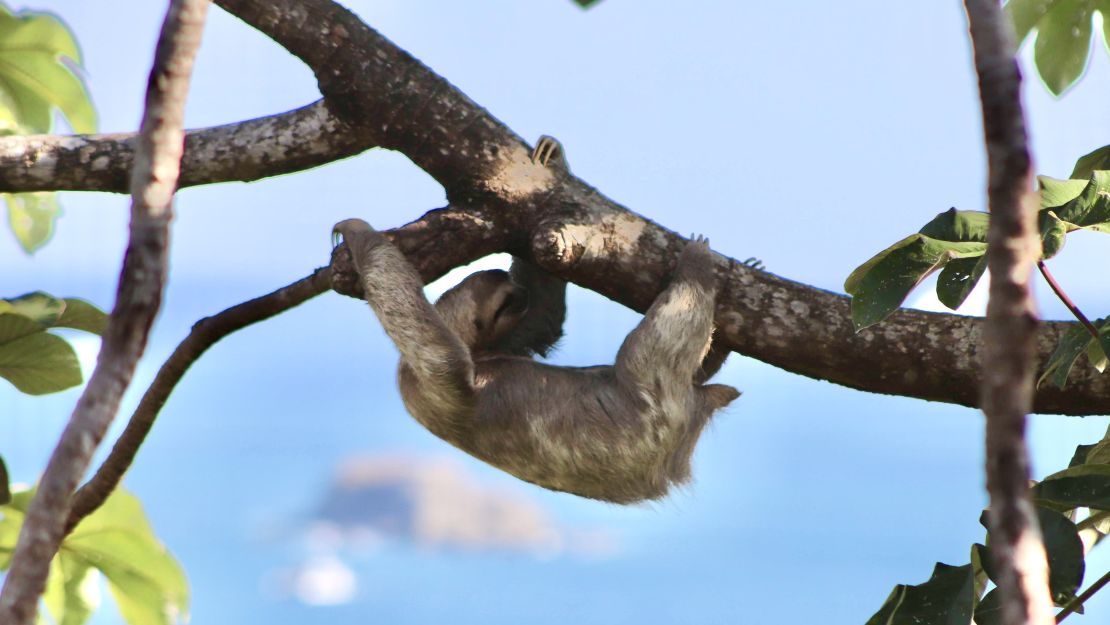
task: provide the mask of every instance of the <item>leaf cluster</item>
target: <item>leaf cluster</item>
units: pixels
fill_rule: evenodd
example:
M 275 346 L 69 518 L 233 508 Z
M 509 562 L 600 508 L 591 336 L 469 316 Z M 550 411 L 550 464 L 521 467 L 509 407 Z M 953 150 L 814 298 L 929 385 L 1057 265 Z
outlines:
M 59 111 L 76 133 L 90 133 L 96 130 L 96 115 L 81 74 L 82 58 L 72 32 L 58 17 L 47 13 L 27 12 L 13 13 L 0 2 L 0 135 L 46 133 L 52 129 L 55 111 Z M 51 235 L 60 210 L 55 193 L 23 193 L 19 194 L 1 194 L 7 206 L 9 226 L 24 250 L 29 253 L 44 245 Z
M 1086 566 L 1083 533 L 1092 535 L 1090 542 L 1098 542 L 1110 532 L 1110 431 L 1096 444 L 1079 446 L 1068 469 L 1050 475 L 1031 489 L 1048 559 L 1050 592 L 1055 605 L 1079 612 L 1083 609 L 1076 594 L 1083 582 Z M 1000 601 L 996 587 L 987 592 L 988 583 L 996 579 L 990 556 L 990 533 L 984 543 L 971 545 L 970 563 L 960 566 L 937 563 L 930 579 L 920 585 L 897 585 L 883 605 L 868 621 L 866 625 L 933 625 L 974 622 L 978 625 L 1001 624 Z M 1077 523 L 1076 519 L 1083 508 L 1088 510 L 1087 517 Z M 986 527 L 985 511 L 979 521 Z
M 45 611 L 40 613 L 40 623 L 59 625 L 82 625 L 99 606 L 101 601 L 100 578 L 104 578 L 124 620 L 130 625 L 170 625 L 187 619 L 188 601 L 187 583 L 180 565 L 156 538 L 137 498 L 121 490 L 116 490 L 97 511 L 84 519 L 63 542 L 59 551 L 52 561 L 43 600 Z M 12 493 L 9 503 L 0 506 L 0 570 L 7 570 L 30 501 L 34 494 L 33 488 Z
M 95 306 L 81 299 L 71 298 L 60 299 L 41 292 L 33 292 L 11 299 L 0 299 L 0 377 L 5 378 L 25 394 L 38 395 L 55 392 L 78 385 L 82 382 L 80 366 L 74 349 L 66 340 L 47 331 L 52 328 L 71 328 L 101 335 L 107 326 L 107 315 Z
M 877 254 L 853 271 L 845 282 L 844 289 L 852 297 L 851 310 L 854 326 L 860 330 L 880 322 L 900 306 L 911 291 L 935 271 L 939 271 L 936 287 L 937 298 L 953 311 L 963 304 L 986 270 L 986 245 L 990 216 L 985 212 L 951 209 L 935 217 L 916 233 L 906 237 Z M 1105 165 L 1110 158 L 1110 145 L 1080 159 L 1071 179 L 1060 180 L 1042 176 L 1038 178 L 1040 190 L 1040 209 L 1037 217 L 1042 247 L 1041 260 L 1052 258 L 1063 249 L 1067 234 L 1080 230 L 1110 233 L 1110 170 L 1090 168 Z M 1041 378 L 1062 387 L 1076 359 L 1085 352 L 1093 366 L 1103 372 L 1110 349 L 1110 327 L 1105 319 L 1099 323 L 1098 341 L 1079 325 L 1067 333 L 1051 358 Z
M 1060 95 L 1077 82 L 1088 65 L 1093 35 L 1095 13 L 1102 13 L 1103 42 L 1110 53 L 1110 0 L 1009 0 L 1004 7 L 1013 24 L 1017 41 L 1022 42 L 1035 33 L 1033 55 L 1035 65 L 1038 73 L 1046 87 L 1055 95 Z

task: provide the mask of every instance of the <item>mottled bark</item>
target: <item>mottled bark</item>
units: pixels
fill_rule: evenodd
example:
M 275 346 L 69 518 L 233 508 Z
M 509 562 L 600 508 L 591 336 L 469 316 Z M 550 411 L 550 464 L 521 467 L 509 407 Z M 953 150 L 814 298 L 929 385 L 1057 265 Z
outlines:
M 0 623 L 7 625 L 31 625 L 36 622 L 37 603 L 45 588 L 50 564 L 62 541 L 72 492 L 89 465 L 92 454 L 109 427 L 146 344 L 149 329 L 160 306 L 165 277 L 173 194 L 176 185 L 183 146 L 182 120 L 190 76 L 209 0 L 175 0 L 170 6 L 157 47 L 146 96 L 145 109 L 131 181 L 132 209 L 129 239 L 115 305 L 109 319 L 97 365 L 49 461 L 27 512 L 0 596 Z
M 310 168 L 359 153 L 375 146 L 361 135 L 352 132 L 329 112 L 324 100 L 289 112 L 233 124 L 188 131 L 185 138 L 185 150 L 178 188 L 231 181 L 251 181 Z M 16 191 L 69 190 L 126 192 L 135 152 L 136 133 L 61 136 L 55 135 L 16 135 L 0 137 L 0 192 Z
M 376 145 L 400 151 L 444 184 L 453 207 L 447 214 L 435 213 L 396 233 L 403 250 L 427 280 L 490 251 L 533 252 L 545 268 L 641 312 L 655 298 L 683 240 L 677 235 L 615 203 L 573 176 L 544 179 L 551 175 L 527 166 L 528 146 L 508 128 L 422 64 L 330 0 L 224 0 L 218 3 L 304 59 L 317 75 L 330 112 L 318 122 L 269 138 L 234 126 L 205 131 L 204 152 L 187 147 L 186 163 L 197 163 L 196 176 L 181 184 L 253 179 L 315 165 Z M 793 372 L 867 391 L 975 406 L 979 405 L 981 319 L 901 310 L 879 325 L 857 334 L 850 321 L 846 297 L 747 268 L 729 259 L 721 259 L 724 287 L 716 314 L 721 338 L 728 348 Z M 86 188 L 120 189 L 116 165 L 95 165 L 72 155 L 61 183 L 52 187 L 35 176 L 9 172 L 4 163 L 35 162 L 34 150 L 0 137 L 0 189 Z M 1039 389 L 1033 402 L 1037 412 L 1079 415 L 1110 414 L 1110 378 L 1081 363 L 1074 370 L 1066 392 L 1050 387 Z M 1045 363 L 1066 325 L 1045 323 L 1037 335 L 1038 361 Z M 566 231 L 558 236 L 591 241 L 581 254 L 544 234 L 560 227 Z M 238 148 L 230 136 L 251 137 L 251 142 L 271 146 L 259 157 Z M 303 150 L 288 142 L 298 137 L 313 144 Z M 59 143 L 69 139 L 38 137 L 33 141 Z M 250 161 L 239 174 L 240 158 Z
M 1033 267 L 1041 251 L 1035 219 L 1038 204 L 1032 189 L 1032 169 L 1020 96 L 1020 77 L 1011 28 L 996 0 L 965 0 L 978 78 L 988 159 L 988 204 L 991 215 L 986 258 L 992 278 L 983 337 L 981 404 L 986 417 L 986 478 L 990 500 L 989 519 L 994 576 L 1001 597 L 1002 623 L 1009 625 L 1049 625 L 1055 622 L 1049 589 L 1046 553 L 1028 487 L 1030 476 L 1028 453 L 1025 440 L 1026 416 L 1032 405 L 1038 317 L 1030 284 Z

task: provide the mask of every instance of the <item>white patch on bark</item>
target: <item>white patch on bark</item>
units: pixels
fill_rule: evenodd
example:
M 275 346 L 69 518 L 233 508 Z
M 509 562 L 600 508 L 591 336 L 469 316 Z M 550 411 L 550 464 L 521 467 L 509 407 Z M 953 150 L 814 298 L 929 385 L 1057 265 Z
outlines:
M 516 144 L 509 146 L 501 146 L 502 158 L 494 164 L 494 170 L 485 183 L 489 190 L 507 200 L 519 200 L 529 196 L 550 190 L 555 181 L 555 175 L 548 167 L 532 162 L 529 151 Z
M 558 256 L 561 261 L 580 261 L 607 255 L 605 250 L 617 248 L 633 252 L 646 227 L 643 221 L 630 215 L 615 213 L 603 216 L 598 224 L 566 224 L 556 233 L 554 242 L 558 250 Z

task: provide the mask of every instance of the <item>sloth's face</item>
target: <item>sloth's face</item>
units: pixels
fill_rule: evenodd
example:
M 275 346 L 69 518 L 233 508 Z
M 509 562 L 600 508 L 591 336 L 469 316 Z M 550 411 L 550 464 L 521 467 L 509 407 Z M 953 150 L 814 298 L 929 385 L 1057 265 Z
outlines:
M 445 293 L 436 304 L 437 310 L 451 329 L 473 350 L 480 350 L 496 343 L 514 329 L 528 310 L 528 297 L 527 290 L 513 282 L 507 272 L 499 270 L 477 272 L 469 276 L 458 285 Z

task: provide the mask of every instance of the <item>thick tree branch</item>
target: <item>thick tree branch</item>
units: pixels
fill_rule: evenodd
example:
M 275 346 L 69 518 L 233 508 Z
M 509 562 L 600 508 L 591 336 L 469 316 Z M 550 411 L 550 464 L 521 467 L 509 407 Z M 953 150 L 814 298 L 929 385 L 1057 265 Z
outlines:
M 501 182 L 493 175 L 514 149 L 525 149 L 524 143 L 503 124 L 423 64 L 366 25 L 349 10 L 329 0 L 216 0 L 217 4 L 276 41 L 307 64 L 315 74 L 322 94 L 335 114 L 382 147 L 402 152 L 445 187 L 449 195 L 479 185 Z
M 476 249 L 527 253 L 534 235 L 561 223 L 571 238 L 590 242 L 573 263 L 561 260 L 558 249 L 539 237 L 536 258 L 554 254 L 544 265 L 562 276 L 642 312 L 657 294 L 682 243 L 679 236 L 627 210 L 571 176 L 552 180 L 550 172 L 529 166 L 528 147 L 507 128 L 441 78 L 346 11 L 325 0 L 225 0 L 219 3 L 309 62 L 319 79 L 331 109 L 348 120 L 350 130 L 338 134 L 364 147 L 375 145 L 398 149 L 445 184 L 453 205 L 452 219 L 437 221 L 417 233 L 400 231 L 398 242 L 420 241 L 407 251 L 426 279 L 472 259 Z M 725 346 L 789 371 L 862 390 L 978 406 L 980 319 L 902 310 L 883 323 L 858 334 L 851 325 L 846 297 L 752 270 L 726 258 L 720 267 L 727 287 L 720 300 L 717 320 Z M 1110 414 L 1110 378 L 1081 365 L 1073 371 L 1066 391 L 1050 387 L 1039 389 L 1033 406 L 1037 412 L 1083 415 Z M 91 171 L 88 161 L 78 161 L 75 188 L 113 188 L 104 171 Z M 1056 323 L 1042 326 L 1036 349 L 1043 364 L 1068 325 Z M 213 144 L 212 150 L 233 159 L 236 150 Z M 418 248 L 436 251 L 430 258 L 414 257 Z M 275 161 L 280 171 L 291 171 L 283 161 Z M 186 162 L 204 162 L 187 154 Z M 0 182 L 9 175 L 0 167 Z
M 375 146 L 361 134 L 354 133 L 328 111 L 326 104 L 321 100 L 310 105 L 281 114 L 210 128 L 188 131 L 178 187 L 233 181 L 249 181 L 310 168 L 354 155 Z M 134 157 L 136 133 L 62 136 L 54 135 L 17 135 L 0 137 L 0 192 L 66 190 L 125 192 Z
M 378 145 L 401 151 L 442 183 L 456 206 L 487 206 L 469 235 L 488 235 L 488 228 L 509 229 L 534 239 L 536 260 L 549 270 L 642 312 L 657 294 L 681 245 L 680 237 L 622 208 L 573 176 L 550 180 L 550 173 L 529 166 L 527 146 L 512 132 L 430 70 L 330 0 L 216 0 L 221 5 L 304 60 L 317 75 L 322 92 L 336 114 L 368 133 Z M 875 328 L 856 334 L 850 323 L 846 298 L 748 269 L 731 260 L 722 264 L 728 286 L 721 297 L 717 321 L 726 347 L 795 372 L 865 390 L 971 405 L 978 403 L 980 321 L 963 317 L 902 311 Z M 1037 396 L 1037 410 L 1073 414 L 1110 414 L 1110 379 L 1084 369 L 1065 392 L 1047 387 Z M 1039 355 L 1046 361 L 1062 329 L 1054 324 L 1038 337 Z
M 69 532 L 85 517 L 97 509 L 118 485 L 153 425 L 155 419 L 172 391 L 193 363 L 217 342 L 232 333 L 297 306 L 330 289 L 330 270 L 320 269 L 311 275 L 271 293 L 237 305 L 196 323 L 188 335 L 160 368 L 151 386 L 147 389 L 124 431 L 114 445 L 112 451 L 90 480 L 75 492 L 65 531 Z
M 1011 30 L 997 0 L 965 0 L 981 100 L 989 168 L 988 203 L 991 216 L 986 260 L 992 277 L 983 340 L 982 408 L 986 416 L 986 481 L 990 498 L 989 521 L 996 582 L 1001 595 L 1002 622 L 1008 625 L 1048 625 L 1054 623 L 1053 605 L 1048 586 L 1048 564 L 1037 517 L 1027 489 L 1030 477 L 1028 453 L 1025 440 L 1026 416 L 1032 405 L 1038 317 L 1030 283 L 1032 269 L 1041 252 L 1035 219 L 1037 204 L 1032 189 L 1032 169 L 1020 97 L 1020 77 Z
M 172 203 L 183 147 L 182 122 L 190 75 L 202 32 L 209 0 L 174 0 L 162 28 L 149 81 L 137 155 L 131 178 L 132 208 L 129 243 L 124 260 L 116 302 L 109 319 L 97 365 L 46 468 L 27 512 L 0 597 L 0 623 L 7 625 L 30 625 L 35 622 L 38 599 L 45 587 L 50 564 L 61 543 L 72 493 L 112 420 L 146 344 L 148 333 L 161 302 L 165 276 Z

